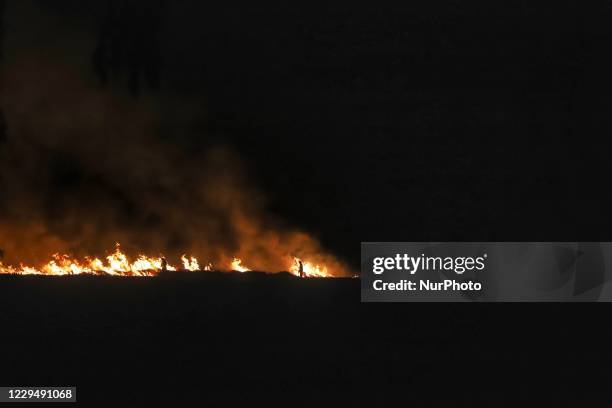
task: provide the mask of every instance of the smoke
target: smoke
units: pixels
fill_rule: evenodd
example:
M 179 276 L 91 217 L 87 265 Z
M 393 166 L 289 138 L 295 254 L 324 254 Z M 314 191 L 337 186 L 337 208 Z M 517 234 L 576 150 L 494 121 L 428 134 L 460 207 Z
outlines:
M 50 255 L 57 252 L 80 256 L 102 256 L 120 242 L 124 251 L 132 256 L 142 253 L 153 255 L 163 253 L 174 261 L 184 253 L 198 257 L 203 264 L 210 262 L 222 269 L 228 266 L 234 256 L 242 259 L 244 264 L 254 270 L 276 271 L 287 270 L 293 256 L 324 265 L 335 275 L 346 275 L 347 271 L 340 261 L 322 251 L 317 241 L 304 232 L 293 229 L 267 212 L 265 198 L 251 183 L 239 158 L 227 147 L 219 146 L 204 152 L 185 151 L 168 136 L 160 137 L 160 106 L 154 98 L 134 99 L 125 94 L 102 89 L 75 64 L 67 64 L 60 58 L 44 58 L 37 52 L 14 57 L 3 66 L 0 77 L 0 104 L 5 114 L 7 139 L 0 145 L 0 248 L 4 251 L 4 264 L 36 264 L 47 261 Z

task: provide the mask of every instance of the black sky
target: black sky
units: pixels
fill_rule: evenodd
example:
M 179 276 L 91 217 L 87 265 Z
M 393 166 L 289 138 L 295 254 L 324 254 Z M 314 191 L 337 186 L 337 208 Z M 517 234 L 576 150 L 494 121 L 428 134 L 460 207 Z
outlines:
M 253 2 L 211 3 L 184 0 L 164 3 L 159 32 L 149 39 L 159 38 L 159 90 L 151 91 L 161 99 L 161 137 L 194 152 L 221 142 L 238 151 L 268 199 L 273 212 L 316 234 L 328 248 L 356 264 L 360 241 L 477 240 L 605 240 L 609 224 L 608 194 L 604 176 L 607 151 L 589 142 L 597 136 L 609 137 L 611 80 L 609 9 L 576 1 L 535 5 L 531 2 L 413 2 L 402 7 L 268 6 Z M 66 33 L 98 33 L 106 15 L 106 1 L 72 1 L 36 2 L 47 13 L 68 22 Z M 137 13 L 129 20 L 134 33 L 147 32 L 148 23 Z M 28 16 L 21 14 L 12 26 L 28 27 Z M 110 88 L 122 93 L 123 83 L 111 82 Z M 157 49 L 138 41 L 134 49 Z M 80 68 L 94 76 L 93 64 Z M 151 2 L 133 2 L 139 8 Z

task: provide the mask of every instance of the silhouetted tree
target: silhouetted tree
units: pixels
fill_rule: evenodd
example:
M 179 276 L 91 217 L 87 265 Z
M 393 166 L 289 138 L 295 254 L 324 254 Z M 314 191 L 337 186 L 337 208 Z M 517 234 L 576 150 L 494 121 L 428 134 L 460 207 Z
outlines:
M 102 84 L 106 85 L 112 80 L 123 76 L 127 81 L 127 87 L 137 97 L 143 88 L 157 89 L 160 81 L 161 56 L 160 49 L 160 31 L 163 0 L 138 1 L 134 0 L 108 0 L 107 12 L 101 24 L 98 42 L 93 54 L 93 63 L 95 71 Z

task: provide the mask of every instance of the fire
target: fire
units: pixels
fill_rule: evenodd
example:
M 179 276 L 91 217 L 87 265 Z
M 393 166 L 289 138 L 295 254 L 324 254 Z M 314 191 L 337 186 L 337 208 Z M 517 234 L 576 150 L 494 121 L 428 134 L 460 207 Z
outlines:
M 300 262 L 302 265 L 303 277 L 331 277 L 332 275 L 328 273 L 327 267 L 320 265 L 316 264 L 316 265 L 306 261 L 304 261 L 294 256 L 294 262 L 290 269 L 291 273 L 296 276 L 300 276 Z
M 196 257 L 183 254 L 180 259 L 181 267 L 172 266 L 163 256 L 152 257 L 141 254 L 132 260 L 122 251 L 120 245 L 116 244 L 115 250 L 104 258 L 95 258 L 85 257 L 82 261 L 66 254 L 53 254 L 51 260 L 42 266 L 36 267 L 21 264 L 17 266 L 5 265 L 0 261 L 0 274 L 43 275 L 76 275 L 85 274 L 123 276 L 155 276 L 163 270 L 172 271 L 213 271 L 213 264 L 209 262 L 202 266 Z M 330 277 L 334 275 L 329 273 L 326 266 L 312 263 L 296 257 L 287 257 L 286 261 L 289 272 L 300 277 L 300 262 L 304 277 Z M 251 271 L 240 258 L 234 257 L 228 266 L 230 271 L 246 272 Z
M 3 265 L 0 261 L 0 274 L 26 274 L 51 275 L 105 274 L 119 276 L 153 276 L 160 272 L 164 267 L 164 259 L 162 256 L 158 257 L 150 257 L 143 255 L 138 255 L 134 261 L 131 263 L 126 254 L 122 252 L 119 244 L 116 244 L 115 252 L 105 257 L 105 262 L 99 258 L 86 258 L 82 261 L 73 258 L 65 254 L 53 254 L 52 260 L 38 268 L 27 266 L 21 264 L 17 267 Z M 194 257 L 187 259 L 184 255 L 183 257 L 186 262 L 185 270 L 198 270 L 199 266 L 197 259 Z M 169 271 L 175 271 L 178 269 L 170 264 L 166 264 L 165 269 Z
M 233 258 L 231 265 L 231 270 L 237 271 L 240 272 L 245 272 L 250 271 L 250 269 L 246 267 L 242 266 L 242 260 L 237 258 Z
M 200 270 L 200 267 L 198 262 L 196 258 L 194 257 L 187 258 L 186 255 L 182 255 L 181 260 L 183 264 L 184 269 L 190 271 L 196 271 Z

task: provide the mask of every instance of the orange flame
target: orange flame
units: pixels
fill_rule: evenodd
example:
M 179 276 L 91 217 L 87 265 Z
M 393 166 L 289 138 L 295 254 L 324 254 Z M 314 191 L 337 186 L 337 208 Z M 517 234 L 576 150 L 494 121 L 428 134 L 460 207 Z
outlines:
M 75 275 L 84 274 L 124 276 L 155 276 L 164 269 L 164 261 L 166 270 L 171 271 L 183 270 L 188 271 L 213 271 L 213 265 L 209 262 L 202 267 L 196 257 L 183 254 L 180 259 L 182 266 L 178 268 L 165 261 L 163 256 L 151 257 L 141 254 L 137 256 L 135 260 L 131 261 L 126 254 L 122 252 L 118 242 L 114 251 L 103 259 L 86 257 L 82 261 L 65 254 L 54 254 L 49 262 L 39 267 L 34 267 L 21 264 L 17 267 L 0 263 L 0 274 L 41 275 Z M 288 257 L 287 268 L 292 275 L 300 276 L 300 262 L 302 262 L 302 269 L 304 277 L 332 277 L 325 265 L 314 264 L 295 257 Z M 252 270 L 244 264 L 242 259 L 234 257 L 229 266 L 230 271 L 247 272 Z
M 329 274 L 327 268 L 323 265 L 316 265 L 309 262 L 304 261 L 294 256 L 294 262 L 290 269 L 291 273 L 296 276 L 300 276 L 300 261 L 302 264 L 302 270 L 304 277 L 331 277 L 331 274 Z
M 198 262 L 196 258 L 194 257 L 187 258 L 186 255 L 181 255 L 181 260 L 183 264 L 184 269 L 190 271 L 196 271 L 200 270 L 200 267 Z
M 122 252 L 119 244 L 116 244 L 115 251 L 106 257 L 104 262 L 98 258 L 91 259 L 87 257 L 82 261 L 73 258 L 66 254 L 54 254 L 51 261 L 37 268 L 20 264 L 19 267 L 10 266 L 6 266 L 0 262 L 0 274 L 23 274 L 56 275 L 99 274 L 104 274 L 120 276 L 153 276 L 160 272 L 163 268 L 163 257 L 150 257 L 141 254 L 132 262 L 128 259 L 127 255 Z M 195 257 L 187 258 L 183 256 L 183 264 L 186 270 L 192 271 L 199 270 L 198 262 Z M 167 263 L 166 270 L 173 271 L 177 271 L 177 268 Z
M 237 258 L 233 258 L 230 268 L 235 271 L 241 272 L 245 272 L 250 271 L 250 269 L 242 265 L 242 260 Z

